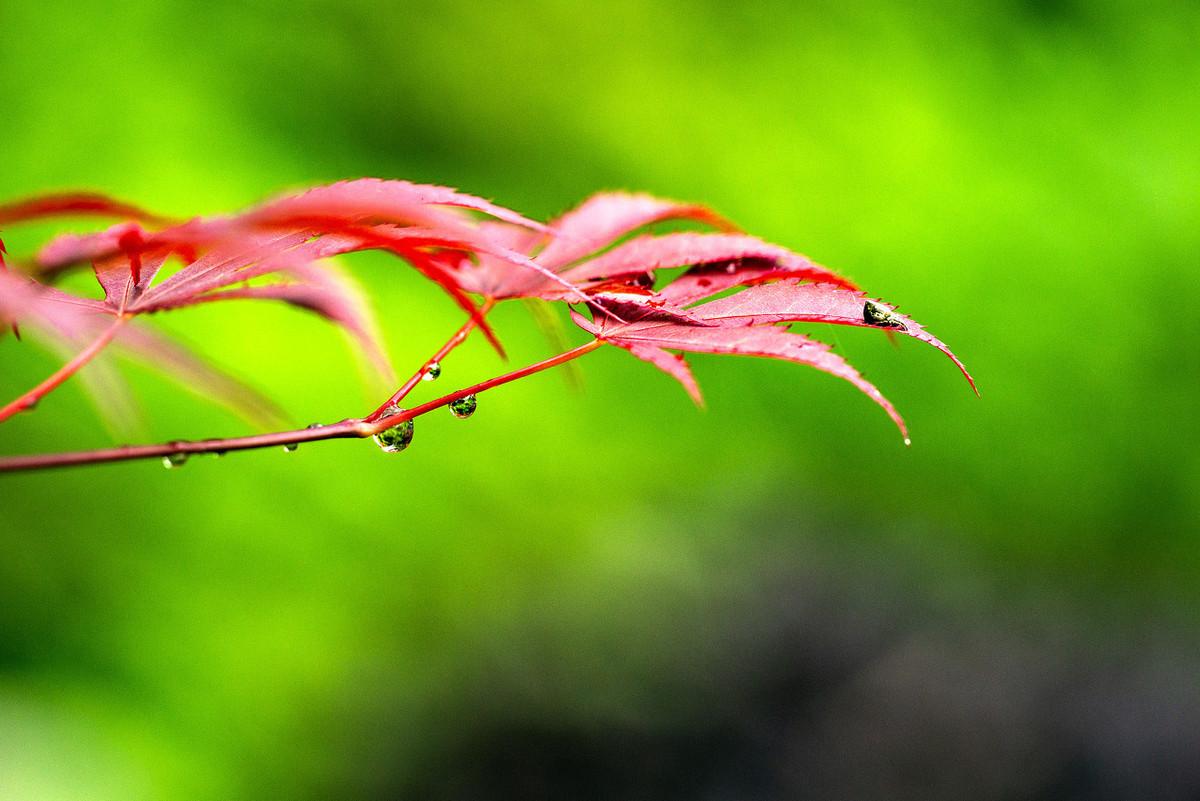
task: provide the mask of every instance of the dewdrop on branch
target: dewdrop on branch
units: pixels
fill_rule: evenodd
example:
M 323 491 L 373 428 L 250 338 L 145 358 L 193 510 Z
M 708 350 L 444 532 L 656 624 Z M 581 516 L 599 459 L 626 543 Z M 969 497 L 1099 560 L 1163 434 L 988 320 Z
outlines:
M 386 453 L 397 453 L 403 451 L 411 444 L 414 434 L 414 421 L 409 419 L 374 435 L 373 439 L 382 451 Z M 384 416 L 394 415 L 404 411 L 393 406 L 388 408 Z
M 178 468 L 184 466 L 188 460 L 188 453 L 177 452 L 163 456 L 162 461 L 165 468 L 170 469 Z
M 477 407 L 477 399 L 475 394 L 471 394 L 453 401 L 448 404 L 450 411 L 456 418 L 465 419 L 473 415 Z

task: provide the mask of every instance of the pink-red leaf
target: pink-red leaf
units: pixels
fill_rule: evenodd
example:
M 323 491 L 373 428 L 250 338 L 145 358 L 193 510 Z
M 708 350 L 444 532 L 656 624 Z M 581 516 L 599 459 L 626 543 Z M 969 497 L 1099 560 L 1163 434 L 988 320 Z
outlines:
M 594 196 L 575 209 L 551 223 L 552 236 L 548 238 L 502 230 L 490 230 L 489 234 L 498 237 L 513 250 L 531 255 L 545 242 L 535 259 L 538 275 L 513 269 L 511 258 L 498 260 L 482 256 L 479 264 L 461 263 L 459 273 L 465 288 L 493 298 L 538 297 L 547 300 L 580 301 L 579 282 L 565 276 L 555 277 L 574 262 L 610 245 L 626 234 L 655 222 L 671 219 L 689 219 L 733 231 L 733 225 L 702 206 L 684 204 L 643 195 L 607 193 Z
M 635 342 L 631 342 L 620 345 L 633 355 L 654 365 L 679 381 L 697 405 L 703 407 L 704 403 L 700 388 L 682 354 L 672 353 L 657 346 Z
M 736 231 L 736 226 L 703 206 L 662 199 L 643 194 L 615 193 L 601 193 L 593 196 L 579 206 L 551 223 L 556 236 L 538 255 L 538 261 L 547 268 L 557 270 L 610 245 L 622 236 L 653 223 L 674 219 L 694 220 L 723 230 Z
M 7 271 L 0 271 L 0 319 L 5 321 L 26 320 L 40 327 L 55 330 L 65 337 L 72 338 L 86 335 L 89 323 L 99 317 L 111 317 L 112 311 L 102 302 L 78 297 L 44 286 L 22 275 Z
M 6 248 L 2 239 L 0 239 L 0 273 L 8 273 L 8 268 L 5 259 L 7 252 Z M 8 324 L 16 338 L 20 340 L 20 331 L 18 323 L 15 318 L 8 320 Z M 6 321 L 4 317 L 0 314 L 0 323 Z M 0 330 L 0 334 L 2 334 L 3 330 Z
M 104 260 L 117 256 L 161 251 L 166 255 L 173 251 L 187 251 L 195 249 L 193 243 L 178 232 L 190 230 L 186 225 L 165 229 L 161 232 L 145 231 L 138 223 L 127 222 L 114 225 L 105 230 L 87 234 L 63 234 L 54 238 L 39 251 L 35 260 L 39 276 L 43 277 L 55 275 L 79 264 Z
M 750 261 L 796 277 L 827 281 L 849 287 L 849 282 L 827 269 L 800 255 L 750 236 L 736 234 L 704 233 L 676 233 L 660 236 L 641 236 L 564 272 L 563 277 L 576 283 L 581 283 L 602 278 L 616 278 L 683 266 L 722 263 L 726 275 L 739 277 L 738 262 Z M 664 297 L 682 305 L 692 299 L 691 295 L 678 288 L 672 291 L 670 283 L 662 292 Z M 703 289 L 710 294 L 712 290 L 707 286 Z
M 312 262 L 362 248 L 361 240 L 332 236 L 306 241 L 303 233 L 281 236 L 260 235 L 240 244 L 250 249 L 239 252 L 239 247 L 215 250 L 182 270 L 132 307 L 137 312 L 160 311 L 226 299 L 251 298 L 279 300 L 311 310 L 343 328 L 359 342 L 368 357 L 386 379 L 393 378 L 391 368 L 380 344 L 376 325 L 366 302 L 356 284 L 330 264 L 318 266 Z M 284 273 L 302 279 L 303 283 L 279 284 L 219 291 L 225 287 L 271 273 Z
M 709 353 L 777 358 L 811 366 L 850 382 L 885 410 L 907 440 L 908 434 L 903 420 L 893 406 L 876 387 L 865 379 L 841 357 L 831 352 L 828 345 L 771 326 L 734 328 L 686 326 L 672 323 L 640 322 L 624 325 L 602 318 L 598 321 L 588 321 L 575 313 L 576 322 L 602 340 L 631 351 L 636 347 L 642 351 L 639 356 L 666 370 L 660 358 L 647 358 L 647 348 Z M 666 371 L 679 379 L 675 369 Z M 688 382 L 683 383 L 692 392 Z
M 332 184 L 274 199 L 235 216 L 195 220 L 148 235 L 142 244 L 145 251 L 163 249 L 170 251 L 226 249 L 269 232 L 288 235 L 302 230 L 308 237 L 332 234 L 360 237 L 363 249 L 380 248 L 398 252 L 398 239 L 407 238 L 402 255 L 407 259 L 415 247 L 432 245 L 488 254 L 518 267 L 512 271 L 550 280 L 582 301 L 584 294 L 530 258 L 491 241 L 485 229 L 463 213 L 463 209 L 489 214 L 510 225 L 542 235 L 547 232 L 546 226 L 483 199 L 442 187 L 373 179 L 363 179 Z M 82 260 L 103 259 L 126 251 L 115 233 L 59 238 L 38 255 L 42 273 L 54 273 Z M 470 306 L 456 277 L 447 269 L 431 270 L 426 257 L 417 268 L 440 283 L 464 309 Z M 424 232 L 414 235 L 402 234 L 396 225 L 421 227 Z M 137 260 L 131 260 L 131 268 L 138 273 Z
M 149 224 L 164 224 L 170 222 L 169 218 L 147 211 L 139 207 L 96 193 L 79 192 L 40 196 L 0 206 L 0 224 L 28 221 L 59 216 L 98 216 L 140 221 Z
M 546 231 L 545 226 L 513 211 L 477 197 L 444 187 L 411 183 L 406 181 L 365 178 L 316 187 L 296 195 L 288 195 L 266 203 L 242 216 L 250 224 L 277 224 L 297 221 L 336 221 L 346 223 L 362 223 L 445 224 L 448 218 L 431 214 L 424 206 L 451 206 L 485 213 L 498 219 L 537 231 Z
M 77 297 L 55 289 L 42 286 L 27 278 L 9 273 L 0 273 L 0 318 L 21 317 L 43 332 L 50 345 L 59 352 L 73 357 L 83 345 L 93 341 L 113 323 L 114 309 L 103 302 Z M 116 345 L 176 378 L 194 390 L 207 394 L 259 424 L 274 425 L 284 420 L 278 409 L 260 394 L 209 366 L 182 347 L 145 328 L 126 322 L 116 334 Z M 131 408 L 125 397 L 124 387 L 101 356 L 82 369 L 81 376 L 103 417 L 122 429 L 127 428 L 126 412 Z
M 813 322 L 876 328 L 864 319 L 864 308 L 867 298 L 863 293 L 826 284 L 805 284 L 789 280 L 775 283 L 749 287 L 730 296 L 692 307 L 690 311 L 702 320 L 721 325 L 738 327 L 786 322 Z M 881 307 L 890 312 L 897 325 L 884 329 L 905 334 L 937 348 L 955 363 L 971 386 L 977 392 L 973 378 L 952 351 L 915 321 L 894 311 L 892 307 L 879 303 Z
M 421 248 L 436 236 L 423 228 L 414 231 L 387 226 L 346 227 L 343 233 L 312 238 L 314 232 L 309 230 L 287 233 L 248 233 L 226 240 L 158 286 L 147 292 L 132 308 L 135 313 L 181 307 L 204 301 L 205 293 L 272 273 L 295 270 L 314 261 L 361 250 L 384 249 L 399 255 L 425 276 L 436 282 L 470 315 L 501 354 L 503 350 L 493 331 L 479 313 L 476 305 L 459 286 L 451 271 Z
M 651 290 L 633 285 L 615 285 L 610 287 L 606 287 L 591 296 L 589 306 L 610 318 L 617 324 L 670 322 L 682 325 L 711 326 L 717 325 L 701 319 L 688 310 L 667 302 Z
M 291 265 L 345 252 L 339 241 L 311 240 L 308 231 L 285 233 L 255 233 L 214 244 L 205 254 L 145 293 L 130 307 L 133 312 L 143 312 L 183 306 L 201 294 L 277 271 Z
M 168 252 L 160 249 L 152 250 L 145 248 L 144 231 L 135 223 L 124 224 L 117 240 L 121 253 L 95 261 L 93 266 L 98 281 L 104 290 L 106 303 L 115 310 L 123 313 L 148 287 L 165 262 Z

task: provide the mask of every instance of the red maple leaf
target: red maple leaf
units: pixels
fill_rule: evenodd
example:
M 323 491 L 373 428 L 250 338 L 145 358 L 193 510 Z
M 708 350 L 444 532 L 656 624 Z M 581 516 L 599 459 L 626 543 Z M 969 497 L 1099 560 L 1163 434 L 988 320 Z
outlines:
M 858 290 L 850 281 L 803 255 L 743 233 L 725 219 L 701 206 L 628 193 L 601 193 L 545 225 L 483 199 L 443 187 L 364 178 L 287 194 L 235 214 L 176 221 L 103 196 L 85 193 L 44 197 L 0 207 L 0 224 L 80 213 L 120 218 L 119 223 L 97 233 L 59 236 L 42 249 L 23 275 L 7 270 L 0 241 L 0 323 L 29 322 L 75 356 L 41 385 L 0 410 L 0 421 L 32 404 L 96 357 L 111 341 L 260 420 L 279 414 L 268 400 L 192 356 L 189 351 L 136 322 L 136 318 L 206 303 L 241 299 L 279 301 L 317 313 L 349 333 L 382 373 L 391 374 L 364 296 L 350 278 L 327 263 L 332 256 L 377 249 L 398 256 L 445 291 L 470 317 L 442 348 L 372 414 L 321 428 L 222 440 L 1 460 L 4 469 L 256 447 L 334 437 L 375 435 L 393 426 L 409 425 L 404 443 L 411 441 L 411 418 L 446 404 L 474 404 L 474 393 L 571 361 L 605 343 L 619 347 L 671 374 L 699 404 L 701 391 L 683 356 L 687 352 L 767 357 L 811 366 L 850 382 L 882 407 L 908 439 L 903 420 L 886 398 L 828 345 L 787 329 L 793 323 L 852 325 L 905 334 L 945 352 L 975 387 L 970 375 L 949 349 L 908 316 Z M 571 304 L 571 319 L 593 338 L 590 342 L 404 412 L 398 402 L 476 327 L 503 353 L 485 316 L 495 304 L 512 298 L 533 304 L 539 324 L 558 337 L 557 316 L 544 313 L 551 303 Z M 105 297 L 99 300 L 68 294 L 49 285 L 60 273 L 90 263 Z M 648 227 L 664 221 L 684 221 L 711 229 L 657 234 Z M 159 282 L 164 266 L 175 258 L 184 265 Z
M 7 321 L 30 317 L 67 342 L 129 339 L 130 318 L 222 300 L 261 299 L 285 302 L 317 313 L 351 333 L 381 372 L 390 377 L 391 371 L 375 333 L 376 325 L 359 290 L 346 276 L 315 263 L 336 255 L 371 249 L 393 252 L 447 291 L 500 349 L 499 342 L 442 257 L 446 251 L 472 255 L 481 253 L 537 275 L 543 270 L 527 257 L 491 240 L 481 226 L 461 209 L 485 214 L 524 230 L 546 233 L 546 226 L 484 200 L 442 187 L 362 178 L 280 197 L 233 216 L 201 218 L 148 230 L 141 223 L 164 223 L 166 218 L 98 195 L 80 194 L 39 198 L 0 208 L 0 221 L 17 222 L 83 212 L 135 218 L 94 234 L 61 236 L 43 248 L 36 259 L 37 274 L 47 279 L 90 261 L 105 298 L 98 301 L 54 290 L 26 277 L 5 283 L 2 306 Z M 171 256 L 184 258 L 185 266 L 157 285 L 154 280 Z M 264 277 L 276 280 L 252 286 L 247 283 Z M 263 408 L 262 399 L 255 397 L 249 406 Z M 177 367 L 180 358 L 158 360 Z M 112 331 L 95 321 L 109 318 Z M 0 411 L 0 420 L 18 409 Z M 189 377 L 199 375 L 193 364 Z

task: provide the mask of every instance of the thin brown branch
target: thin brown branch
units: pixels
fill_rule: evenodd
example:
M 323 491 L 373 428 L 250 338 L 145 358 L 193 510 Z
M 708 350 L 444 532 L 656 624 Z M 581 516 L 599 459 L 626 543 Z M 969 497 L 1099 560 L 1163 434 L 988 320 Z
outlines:
M 233 438 L 180 441 L 158 444 L 127 446 L 85 451 L 5 457 L 0 457 L 0 473 L 154 458 L 169 460 L 200 454 L 222 454 L 232 451 L 284 446 L 323 440 L 343 438 L 365 438 L 391 427 L 423 415 L 470 395 L 479 393 L 574 360 L 599 347 L 603 341 L 596 339 L 550 358 L 456 391 L 416 407 L 372 421 L 365 419 L 348 419 L 338 423 L 310 428 Z

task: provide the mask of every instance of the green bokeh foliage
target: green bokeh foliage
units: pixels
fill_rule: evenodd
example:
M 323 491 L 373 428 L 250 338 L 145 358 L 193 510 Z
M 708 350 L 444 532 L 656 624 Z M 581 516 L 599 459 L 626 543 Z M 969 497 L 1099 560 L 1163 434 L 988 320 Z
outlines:
M 547 373 L 484 395 L 469 423 L 441 414 L 418 420 L 414 446 L 397 457 L 351 441 L 195 460 L 179 471 L 147 463 L 0 478 L 0 750 L 22 766 L 5 780 L 32 798 L 247 798 L 315 795 L 377 771 L 403 773 L 454 731 L 465 688 L 495 684 L 539 713 L 590 718 L 650 713 L 641 692 L 699 641 L 712 599 L 752 597 L 758 568 L 780 541 L 910 567 L 914 592 L 957 608 L 1065 595 L 1102 634 L 1104 619 L 1196 621 L 1200 463 L 1194 408 L 1198 367 L 1194 302 L 1200 242 L 1200 92 L 1200 12 L 1194 4 L 1114 2 L 861 3 L 538 2 L 383 6 L 370 2 L 0 3 L 0 199 L 74 187 L 99 189 L 175 214 L 235 209 L 284 188 L 364 174 L 449 184 L 545 219 L 601 188 L 630 188 L 706 203 L 758 235 L 810 254 L 914 315 L 953 347 L 979 379 L 980 401 L 936 351 L 857 330 L 824 332 L 908 417 L 915 445 L 906 452 L 884 415 L 844 383 L 784 363 L 694 358 L 709 407 L 698 412 L 672 381 L 619 351 L 586 357 L 583 394 Z M 361 413 L 374 405 L 344 340 L 321 323 L 286 309 L 230 305 L 180 313 L 160 323 L 280 399 L 301 424 Z M 370 289 L 399 369 L 412 368 L 461 321 L 455 306 L 402 265 L 370 255 L 347 262 Z M 110 440 L 80 391 L 69 387 L 0 431 L 3 452 L 102 446 Z M 238 433 L 243 424 L 140 368 L 129 367 L 153 439 Z M 0 389 L 10 397 L 54 369 L 46 352 L 0 340 Z M 484 344 L 473 340 L 445 364 L 437 390 L 483 378 L 502 368 Z M 547 348 L 517 305 L 494 315 L 516 364 L 544 357 Z M 44 229 L 4 233 L 13 252 L 29 251 Z M 769 508 L 778 531 L 753 526 Z

